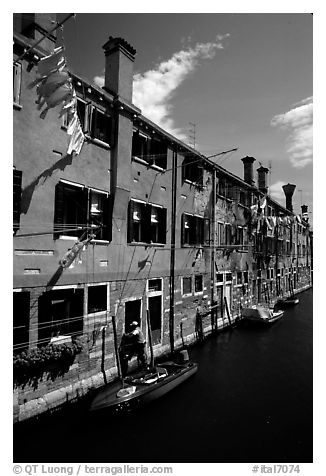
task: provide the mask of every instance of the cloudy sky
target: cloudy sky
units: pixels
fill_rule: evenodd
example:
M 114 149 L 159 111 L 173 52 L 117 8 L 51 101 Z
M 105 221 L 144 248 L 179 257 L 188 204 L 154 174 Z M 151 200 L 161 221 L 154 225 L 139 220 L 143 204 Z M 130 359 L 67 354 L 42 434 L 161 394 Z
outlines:
M 241 158 L 247 155 L 255 156 L 257 168 L 262 164 L 272 169 L 269 177 L 270 193 L 284 205 L 285 201 L 281 186 L 289 182 L 297 185 L 294 197 L 294 211 L 299 213 L 301 203 L 306 203 L 312 212 L 312 143 L 313 83 L 312 16 L 308 13 L 199 13 L 161 14 L 139 13 L 79 14 L 65 26 L 63 32 L 69 66 L 74 72 L 102 86 L 104 71 L 104 55 L 102 47 L 110 35 L 124 37 L 137 51 L 134 67 L 134 84 L 133 101 L 141 109 L 143 114 L 165 129 L 190 144 L 195 129 L 196 149 L 208 155 L 238 147 L 238 151 L 224 155 L 218 161 L 223 167 L 243 177 Z

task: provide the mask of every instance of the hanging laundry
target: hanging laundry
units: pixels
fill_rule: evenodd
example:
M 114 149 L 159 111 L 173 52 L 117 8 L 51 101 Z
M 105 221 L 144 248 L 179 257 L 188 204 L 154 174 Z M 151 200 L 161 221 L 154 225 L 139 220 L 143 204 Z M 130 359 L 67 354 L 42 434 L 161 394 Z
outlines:
M 269 217 L 263 217 L 265 218 L 265 222 L 269 230 L 272 230 L 272 227 L 268 218 Z
M 36 101 L 39 111 L 44 105 L 46 106 L 40 114 L 40 118 L 44 119 L 49 110 L 61 105 L 59 118 L 66 116 L 66 123 L 68 124 L 67 133 L 71 136 L 68 147 L 68 154 L 74 153 L 79 154 L 85 139 L 77 113 L 77 97 L 69 73 L 66 69 L 66 60 L 64 54 L 64 46 L 54 49 L 53 53 L 43 58 L 38 62 L 37 73 L 37 78 L 29 85 L 29 89 L 37 85 L 37 91 L 38 97 Z
M 266 207 L 267 199 L 266 201 L 266 196 L 265 196 L 261 198 L 259 202 L 259 206 L 262 210 Z
M 74 128 L 68 147 L 67 154 L 72 154 L 70 153 L 74 152 L 78 155 L 80 152 L 82 148 L 84 141 L 85 138 L 76 112 L 75 118 L 76 117 L 75 125 Z
M 66 63 L 64 55 L 64 47 L 62 46 L 54 49 L 53 53 L 39 60 L 37 67 L 38 69 L 38 73 L 41 77 L 45 77 L 61 68 L 65 67 Z

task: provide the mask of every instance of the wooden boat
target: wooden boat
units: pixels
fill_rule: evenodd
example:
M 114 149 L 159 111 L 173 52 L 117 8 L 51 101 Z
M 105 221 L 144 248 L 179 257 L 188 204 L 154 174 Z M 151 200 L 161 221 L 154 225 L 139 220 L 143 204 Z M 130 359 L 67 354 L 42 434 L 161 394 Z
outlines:
M 284 311 L 280 310 L 276 311 L 262 306 L 251 306 L 253 307 L 243 308 L 242 311 L 242 319 L 253 322 L 265 324 L 270 324 L 280 319 L 284 315 Z
M 123 382 L 108 384 L 100 390 L 93 400 L 90 407 L 90 411 L 105 410 L 109 410 L 116 413 L 130 411 L 150 402 L 166 394 L 185 381 L 197 372 L 198 368 L 198 364 L 186 362 L 181 364 L 171 361 L 154 366 L 150 369 L 125 377 Z

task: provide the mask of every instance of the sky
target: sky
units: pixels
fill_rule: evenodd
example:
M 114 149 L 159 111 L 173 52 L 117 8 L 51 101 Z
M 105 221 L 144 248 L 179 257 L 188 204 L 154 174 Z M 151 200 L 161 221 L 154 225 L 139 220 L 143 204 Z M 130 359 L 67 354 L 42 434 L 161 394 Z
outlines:
M 119 36 L 127 40 L 137 51 L 134 67 L 134 80 L 133 101 L 142 111 L 144 115 L 177 137 L 192 145 L 195 134 L 195 147 L 206 156 L 236 148 L 237 151 L 220 156 L 216 162 L 243 178 L 242 157 L 248 155 L 256 158 L 255 169 L 262 165 L 271 168 L 268 180 L 270 194 L 284 206 L 285 200 L 282 185 L 289 182 L 296 185 L 293 201 L 294 213 L 301 213 L 301 203 L 307 204 L 312 217 L 313 182 L 312 167 L 313 57 L 313 16 L 308 13 L 79 13 L 65 24 L 60 40 L 64 42 L 69 69 L 102 87 L 104 71 L 104 53 L 102 47 L 110 36 Z M 59 20 L 67 14 L 59 14 Z

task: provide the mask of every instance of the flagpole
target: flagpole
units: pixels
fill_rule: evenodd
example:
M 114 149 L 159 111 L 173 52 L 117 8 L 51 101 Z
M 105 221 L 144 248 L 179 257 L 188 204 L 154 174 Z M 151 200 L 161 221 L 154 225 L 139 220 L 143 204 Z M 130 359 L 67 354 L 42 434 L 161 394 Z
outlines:
M 43 41 L 47 34 L 51 34 L 52 33 L 64 24 L 67 20 L 76 15 L 75 13 L 70 13 L 67 17 L 60 22 L 55 24 L 57 25 L 51 29 L 52 30 L 46 32 L 46 34 L 43 34 L 41 38 L 33 44 L 26 50 L 25 50 L 23 54 L 17 58 L 14 62 L 16 64 L 24 58 L 27 53 L 28 53 L 41 43 Z

